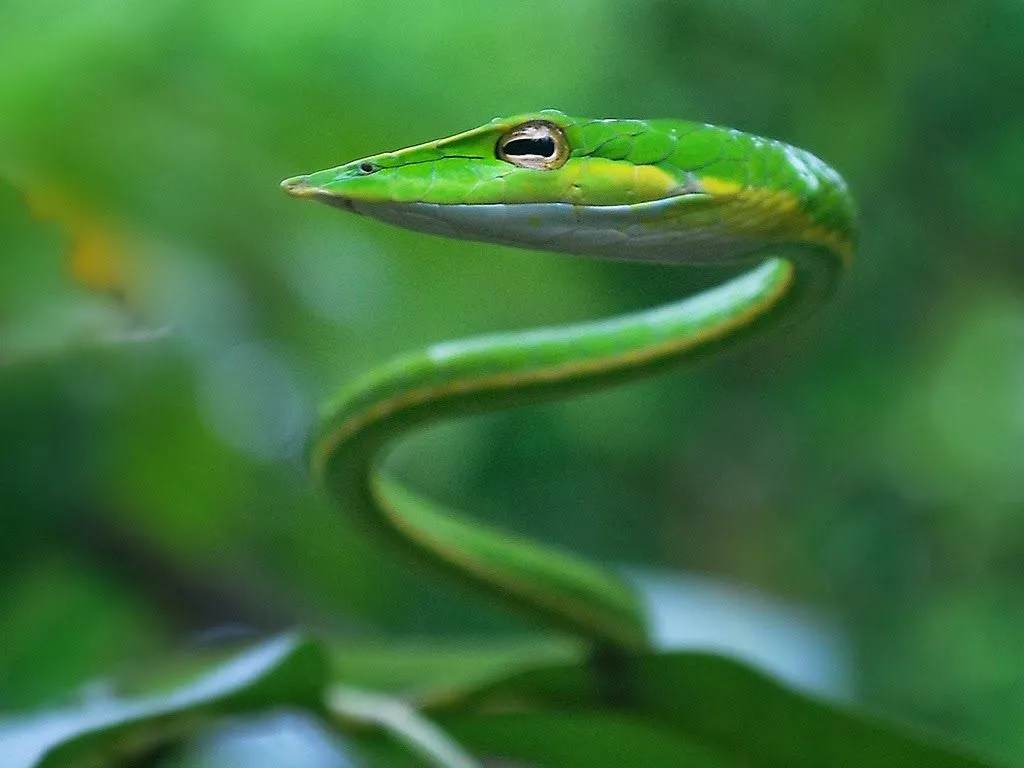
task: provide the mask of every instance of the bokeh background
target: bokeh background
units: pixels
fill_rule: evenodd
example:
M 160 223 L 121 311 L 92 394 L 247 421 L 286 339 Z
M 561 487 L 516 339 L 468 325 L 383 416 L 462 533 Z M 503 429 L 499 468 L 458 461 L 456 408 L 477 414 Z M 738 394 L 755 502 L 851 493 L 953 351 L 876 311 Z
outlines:
M 1024 202 L 1024 7 L 1016 0 L 890 1 L 755 0 L 498 2 L 211 0 L 5 0 L 0 9 L 0 665 L 0 711 L 39 707 L 96 678 L 160 662 L 167 652 L 297 624 L 343 639 L 524 636 L 534 630 L 379 553 L 311 491 L 302 463 L 303 438 L 320 402 L 344 380 L 402 350 L 466 334 L 588 318 L 675 298 L 721 280 L 721 274 L 602 263 L 429 238 L 288 199 L 277 188 L 278 179 L 472 127 L 496 116 L 551 106 L 584 116 L 679 116 L 730 125 L 802 145 L 827 159 L 849 179 L 862 211 L 858 261 L 839 299 L 811 323 L 730 357 L 601 395 L 444 425 L 402 444 L 392 469 L 417 486 L 527 534 L 636 569 L 701 575 L 797 605 L 835 626 L 849 649 L 850 695 L 871 710 L 949 735 L 1012 764 L 1024 765 Z

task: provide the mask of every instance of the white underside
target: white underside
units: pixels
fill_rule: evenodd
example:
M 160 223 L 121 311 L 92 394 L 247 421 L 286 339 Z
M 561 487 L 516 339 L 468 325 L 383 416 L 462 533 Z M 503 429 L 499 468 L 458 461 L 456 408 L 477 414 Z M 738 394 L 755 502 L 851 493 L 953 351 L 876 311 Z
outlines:
M 693 209 L 687 210 L 689 201 L 703 195 L 689 195 L 632 205 L 610 206 L 583 206 L 564 203 L 523 204 L 495 204 L 369 203 L 355 200 L 331 201 L 353 211 L 405 228 L 452 238 L 495 243 L 523 248 L 556 251 L 607 259 L 665 262 L 719 262 L 731 260 L 762 247 L 764 242 L 746 235 L 728 232 L 721 226 L 702 220 L 699 227 L 687 221 Z

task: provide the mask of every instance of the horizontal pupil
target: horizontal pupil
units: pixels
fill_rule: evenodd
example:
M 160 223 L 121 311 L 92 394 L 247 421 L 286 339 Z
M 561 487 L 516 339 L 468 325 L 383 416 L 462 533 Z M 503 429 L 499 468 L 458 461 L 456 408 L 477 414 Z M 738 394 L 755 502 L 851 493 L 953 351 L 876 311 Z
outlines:
M 505 144 L 504 149 L 505 154 L 511 156 L 518 156 L 531 155 L 543 157 L 552 157 L 555 152 L 555 145 L 554 140 L 550 137 L 541 137 L 539 138 L 529 138 L 515 139 Z

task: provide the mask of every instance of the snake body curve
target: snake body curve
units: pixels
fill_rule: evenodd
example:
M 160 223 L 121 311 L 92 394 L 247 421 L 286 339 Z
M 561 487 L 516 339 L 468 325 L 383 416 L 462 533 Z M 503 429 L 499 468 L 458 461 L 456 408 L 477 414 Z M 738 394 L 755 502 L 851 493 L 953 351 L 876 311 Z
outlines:
M 383 540 L 426 564 L 554 627 L 587 638 L 600 647 L 639 649 L 649 644 L 643 611 L 631 587 L 614 571 L 468 519 L 391 481 L 377 470 L 384 445 L 424 422 L 552 399 L 601 388 L 717 352 L 759 332 L 783 324 L 829 297 L 853 253 L 855 216 L 851 195 L 839 174 L 809 152 L 740 131 L 679 120 L 589 120 L 546 110 L 496 120 L 463 133 L 283 181 L 285 191 L 410 229 L 450 237 L 594 257 L 685 264 L 749 264 L 748 271 L 708 291 L 665 306 L 593 322 L 442 343 L 386 363 L 342 390 L 328 407 L 310 451 L 314 471 L 342 509 Z

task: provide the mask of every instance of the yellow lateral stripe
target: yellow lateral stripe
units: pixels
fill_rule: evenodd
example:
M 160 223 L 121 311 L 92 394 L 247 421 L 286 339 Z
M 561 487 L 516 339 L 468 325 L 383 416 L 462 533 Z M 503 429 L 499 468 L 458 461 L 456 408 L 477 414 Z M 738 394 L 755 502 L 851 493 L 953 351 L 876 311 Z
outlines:
M 585 601 L 573 600 L 565 595 L 556 595 L 506 573 L 500 569 L 474 558 L 466 557 L 466 551 L 447 545 L 443 539 L 429 536 L 429 531 L 410 524 L 400 511 L 378 493 L 373 493 L 375 502 L 396 527 L 402 530 L 409 540 L 417 542 L 420 546 L 437 554 L 447 563 L 461 566 L 466 572 L 478 574 L 485 581 L 499 583 L 507 590 L 539 605 L 545 605 L 562 620 L 568 618 L 590 626 L 606 637 L 635 646 L 637 640 L 622 630 L 622 626 L 613 620 L 605 622 L 599 612 L 590 610 Z
M 776 239 L 790 240 L 822 246 L 839 254 L 842 258 L 844 267 L 851 266 L 854 245 L 851 239 L 838 231 L 816 222 L 806 212 L 795 194 L 787 190 L 746 186 L 737 182 L 709 176 L 699 178 L 706 192 L 714 196 L 730 198 L 734 201 L 734 217 L 726 214 L 726 220 L 740 230 L 770 237 Z

